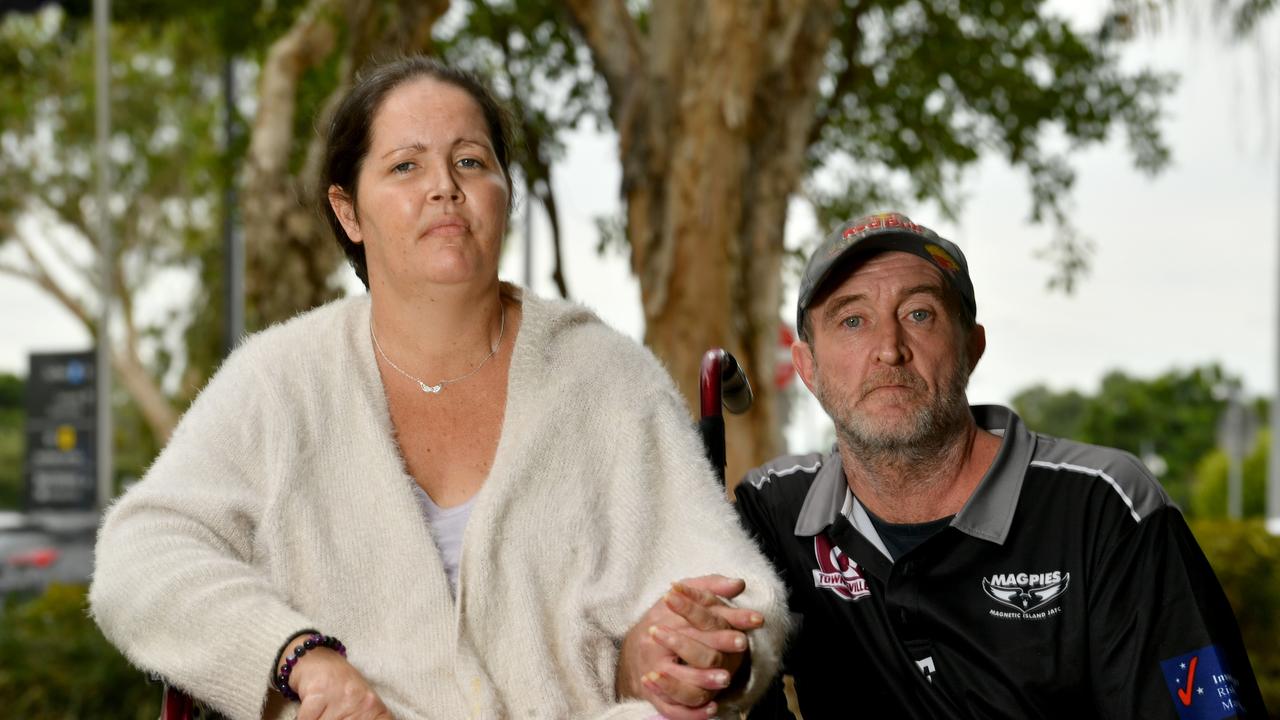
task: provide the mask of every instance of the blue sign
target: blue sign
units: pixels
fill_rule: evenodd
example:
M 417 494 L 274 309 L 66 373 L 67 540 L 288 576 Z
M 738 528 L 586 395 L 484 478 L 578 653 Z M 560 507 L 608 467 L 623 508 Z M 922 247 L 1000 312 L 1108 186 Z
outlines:
M 87 377 L 86 366 L 84 363 L 78 360 L 71 360 L 66 364 L 65 375 L 67 382 L 73 385 L 79 385 L 84 383 Z
M 98 439 L 95 354 L 91 352 L 31 354 L 27 384 L 26 453 L 24 467 L 26 510 L 89 510 L 97 505 L 97 447 Z

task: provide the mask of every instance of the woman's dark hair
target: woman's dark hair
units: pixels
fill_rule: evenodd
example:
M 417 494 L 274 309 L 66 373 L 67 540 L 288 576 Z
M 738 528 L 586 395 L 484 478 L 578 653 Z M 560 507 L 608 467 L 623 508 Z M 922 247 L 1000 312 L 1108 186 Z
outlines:
M 512 189 L 509 161 L 511 143 L 509 114 L 486 83 L 474 74 L 448 66 L 435 59 L 420 55 L 403 57 L 379 64 L 360 74 L 335 111 L 329 124 L 318 192 L 321 210 L 357 275 L 367 288 L 369 284 L 364 246 L 350 239 L 329 202 L 329 188 L 336 185 L 344 191 L 355 208 L 358 177 L 370 144 L 374 117 L 388 95 L 401 84 L 424 77 L 453 85 L 467 92 L 478 104 L 486 120 L 497 161 L 505 176 L 510 198 Z

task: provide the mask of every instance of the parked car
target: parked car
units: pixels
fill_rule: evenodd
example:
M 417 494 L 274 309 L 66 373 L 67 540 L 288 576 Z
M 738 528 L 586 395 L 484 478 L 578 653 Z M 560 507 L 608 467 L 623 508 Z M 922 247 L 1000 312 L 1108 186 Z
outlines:
M 12 592 L 39 591 L 52 582 L 75 583 L 87 582 L 92 570 L 92 554 L 94 538 L 94 525 L 91 519 L 69 519 L 65 516 L 37 516 L 7 512 L 0 514 L 0 594 Z

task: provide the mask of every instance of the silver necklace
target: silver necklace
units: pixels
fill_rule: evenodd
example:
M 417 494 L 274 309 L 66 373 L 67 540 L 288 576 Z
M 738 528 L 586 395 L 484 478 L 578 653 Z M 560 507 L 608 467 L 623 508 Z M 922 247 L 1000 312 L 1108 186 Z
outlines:
M 379 344 L 374 329 L 372 315 L 370 319 L 370 331 L 373 343 L 380 356 L 398 373 L 417 384 L 423 393 L 432 394 L 440 393 L 444 386 L 465 380 L 480 370 L 496 353 L 501 344 L 505 329 L 505 304 L 502 308 L 499 337 L 492 347 L 491 352 L 470 371 L 463 375 L 451 379 L 443 380 L 433 385 L 429 384 L 417 377 L 410 374 L 398 366 L 388 357 Z

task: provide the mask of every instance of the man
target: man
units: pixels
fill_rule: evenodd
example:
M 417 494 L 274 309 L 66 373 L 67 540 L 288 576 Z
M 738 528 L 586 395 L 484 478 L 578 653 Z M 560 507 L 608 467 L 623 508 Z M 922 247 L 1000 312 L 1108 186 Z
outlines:
M 990 718 L 1265 718 L 1266 712 L 1229 603 L 1178 510 L 1140 462 L 1128 453 L 1035 434 L 1005 407 L 967 405 L 966 383 L 986 347 L 966 260 L 957 246 L 898 213 L 856 219 L 829 236 L 813 254 L 802 278 L 797 313 L 800 340 L 792 347 L 794 366 L 836 425 L 837 446 L 831 454 L 782 457 L 749 473 L 736 492 L 740 515 L 789 587 L 792 616 L 801 623 L 785 659 L 805 719 L 841 717 Z M 776 696 L 752 717 L 771 716 L 780 705 Z

